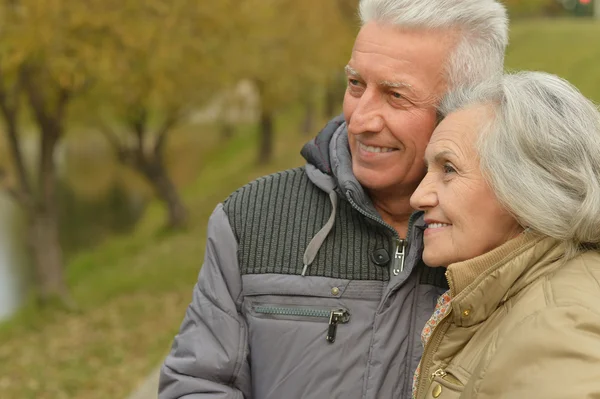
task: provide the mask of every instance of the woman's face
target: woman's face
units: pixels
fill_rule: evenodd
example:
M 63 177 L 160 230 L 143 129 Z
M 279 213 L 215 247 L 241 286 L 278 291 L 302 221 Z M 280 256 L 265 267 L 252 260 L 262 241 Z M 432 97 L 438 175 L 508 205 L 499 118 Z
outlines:
M 445 266 L 481 255 L 499 246 L 524 231 L 515 220 L 499 203 L 494 193 L 482 176 L 475 145 L 480 130 L 484 122 L 492 117 L 491 109 L 482 105 L 454 112 L 444 119 L 435 130 L 425 152 L 425 161 L 428 167 L 427 174 L 411 198 L 411 205 L 415 208 L 425 211 L 425 220 L 427 227 L 424 233 L 424 262 L 430 266 Z

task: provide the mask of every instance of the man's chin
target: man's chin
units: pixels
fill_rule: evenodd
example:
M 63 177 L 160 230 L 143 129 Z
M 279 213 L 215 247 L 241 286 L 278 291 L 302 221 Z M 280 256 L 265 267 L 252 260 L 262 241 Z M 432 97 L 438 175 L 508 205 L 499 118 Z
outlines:
M 394 181 L 389 176 L 390 172 L 388 169 L 387 171 L 383 170 L 381 171 L 359 167 L 354 166 L 353 169 L 354 174 L 359 183 L 368 191 L 385 191 L 389 189 L 395 185 Z

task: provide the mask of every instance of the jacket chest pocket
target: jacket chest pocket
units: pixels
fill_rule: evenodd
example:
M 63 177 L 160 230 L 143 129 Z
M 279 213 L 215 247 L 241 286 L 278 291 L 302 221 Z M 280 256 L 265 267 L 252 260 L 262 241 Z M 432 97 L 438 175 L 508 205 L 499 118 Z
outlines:
M 261 382 L 253 386 L 253 397 L 262 399 L 299 398 L 324 398 L 335 397 L 354 398 L 362 395 L 364 372 L 367 366 L 373 327 L 372 321 L 381 297 L 381 284 L 317 277 L 287 276 L 263 274 L 243 276 L 244 293 L 241 311 L 248 328 L 248 343 L 252 380 Z
M 327 323 L 327 331 L 325 335 L 325 340 L 330 343 L 334 343 L 337 335 L 338 324 L 347 324 L 350 320 L 351 315 L 348 309 L 340 307 L 329 308 L 310 306 L 296 306 L 281 304 L 267 304 L 257 303 L 252 305 L 252 313 L 257 317 L 278 320 L 299 321 Z

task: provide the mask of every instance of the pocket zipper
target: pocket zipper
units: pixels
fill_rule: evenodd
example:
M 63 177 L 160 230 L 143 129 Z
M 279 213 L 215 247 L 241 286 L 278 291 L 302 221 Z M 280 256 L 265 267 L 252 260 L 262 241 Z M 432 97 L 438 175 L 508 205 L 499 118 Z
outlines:
M 430 381 L 432 381 L 437 377 L 450 382 L 454 384 L 462 386 L 464 384 L 453 375 L 448 373 L 444 370 L 440 368 L 433 372 L 431 375 Z
M 286 307 L 264 306 L 256 306 L 254 309 L 256 313 L 284 316 L 298 316 L 302 317 L 327 318 L 329 322 L 328 327 L 328 331 L 325 339 L 330 343 L 335 342 L 338 324 L 344 324 L 348 323 L 350 319 L 350 315 L 348 311 L 344 309 L 336 309 L 332 310 L 316 309 L 297 307 Z

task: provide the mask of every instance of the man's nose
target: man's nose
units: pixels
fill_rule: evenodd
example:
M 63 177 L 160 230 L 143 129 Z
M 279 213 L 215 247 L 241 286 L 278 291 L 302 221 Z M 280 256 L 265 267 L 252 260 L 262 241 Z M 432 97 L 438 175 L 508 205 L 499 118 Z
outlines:
M 438 196 L 431 178 L 428 172 L 413 194 L 410 199 L 410 203 L 412 208 L 424 211 L 436 207 L 438 204 Z
M 383 110 L 385 105 L 383 100 L 377 90 L 367 88 L 360 98 L 356 107 L 352 113 L 350 119 L 348 126 L 348 130 L 350 134 L 376 133 L 382 131 L 384 128 Z

